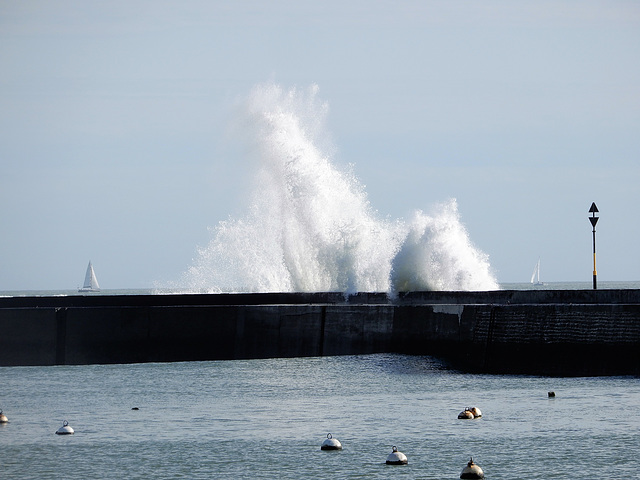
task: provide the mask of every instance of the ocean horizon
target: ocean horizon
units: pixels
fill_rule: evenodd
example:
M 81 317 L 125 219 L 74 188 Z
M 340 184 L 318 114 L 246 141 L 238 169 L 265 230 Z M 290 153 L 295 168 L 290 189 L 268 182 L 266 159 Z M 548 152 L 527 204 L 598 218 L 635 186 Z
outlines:
M 97 292 L 80 292 L 76 289 L 64 289 L 56 290 L 52 289 L 14 290 L 0 290 L 0 297 L 43 296 L 65 296 L 86 295 L 90 296 L 111 295 L 145 295 L 186 294 L 242 293 L 263 293 L 261 292 L 226 292 L 210 291 L 206 289 L 196 290 L 158 287 L 156 288 L 128 288 L 116 289 L 104 288 Z M 499 290 L 589 290 L 593 289 L 591 281 L 581 281 L 579 282 L 544 282 L 540 284 L 532 284 L 527 282 L 513 283 L 499 283 Z M 640 289 L 640 281 L 599 281 L 597 285 L 599 290 L 624 289 Z

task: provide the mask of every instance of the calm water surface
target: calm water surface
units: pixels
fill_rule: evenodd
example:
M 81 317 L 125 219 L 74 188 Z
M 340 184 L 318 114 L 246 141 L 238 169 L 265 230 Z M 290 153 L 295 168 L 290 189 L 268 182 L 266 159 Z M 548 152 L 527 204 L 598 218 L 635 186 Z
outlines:
M 76 290 L 19 290 L 0 291 L 0 297 L 29 296 L 75 296 L 79 295 L 86 296 L 123 295 L 138 295 L 161 294 L 188 293 L 195 293 L 192 291 L 177 291 L 174 289 L 164 289 L 160 288 L 154 289 L 103 289 L 99 292 L 92 293 L 80 292 Z M 585 282 L 545 282 L 540 285 L 536 285 L 529 283 L 500 283 L 500 290 L 592 290 L 592 280 Z M 602 290 L 611 289 L 640 289 L 640 281 L 604 281 L 600 280 L 598 283 L 598 289 Z M 198 293 L 209 293 L 206 290 Z
M 154 364 L 0 368 L 0 406 L 11 422 L 0 426 L 0 479 L 72 478 L 83 479 L 153 479 L 320 478 L 370 479 L 395 478 L 456 479 L 471 455 L 489 479 L 590 478 L 640 478 L 637 457 L 640 447 L 640 380 L 632 377 L 561 378 L 473 375 L 448 370 L 433 358 L 396 355 L 357 356 Z M 408 466 L 388 466 L 384 463 L 394 444 L 409 457 Z M 344 444 L 343 452 L 323 452 L 319 447 L 329 431 Z M 466 406 L 478 406 L 484 414 L 480 420 L 457 420 L 457 414 Z M 67 419 L 76 432 L 72 437 L 53 434 Z M 547 398 L 550 390 L 556 391 L 556 398 Z

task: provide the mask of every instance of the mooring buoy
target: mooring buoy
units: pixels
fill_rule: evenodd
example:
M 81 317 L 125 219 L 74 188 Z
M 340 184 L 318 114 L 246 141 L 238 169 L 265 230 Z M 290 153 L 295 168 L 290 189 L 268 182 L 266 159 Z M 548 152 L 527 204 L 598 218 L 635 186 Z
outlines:
M 471 419 L 478 418 L 482 417 L 482 413 L 480 409 L 476 407 L 467 407 L 458 415 L 458 419 Z
M 73 428 L 69 426 L 68 422 L 66 420 L 64 421 L 63 422 L 63 426 L 59 428 L 56 432 L 56 434 L 61 435 L 75 434 Z
M 333 438 L 331 433 L 328 433 L 326 438 L 323 442 L 321 446 L 321 450 L 342 450 L 342 445 L 339 440 Z
M 406 455 L 398 451 L 396 446 L 392 446 L 392 453 L 387 456 L 386 464 L 391 465 L 406 465 L 408 462 Z
M 458 414 L 458 419 L 471 419 L 475 418 L 473 414 L 469 409 L 466 409 L 464 410 Z
M 0 410 L 0 423 L 8 423 L 8 419 L 1 409 Z
M 464 467 L 460 476 L 460 479 L 484 479 L 484 474 L 482 469 L 477 465 L 473 461 L 472 456 L 466 467 Z

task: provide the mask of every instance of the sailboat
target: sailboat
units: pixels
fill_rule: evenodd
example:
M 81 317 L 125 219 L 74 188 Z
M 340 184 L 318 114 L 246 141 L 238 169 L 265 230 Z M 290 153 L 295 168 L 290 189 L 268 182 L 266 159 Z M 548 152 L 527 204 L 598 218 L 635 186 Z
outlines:
M 86 272 L 84 283 L 82 287 L 77 290 L 80 292 L 100 292 L 100 287 L 97 280 L 91 261 L 89 262 Z
M 543 282 L 540 281 L 540 258 L 539 258 L 534 268 L 534 270 L 531 277 L 530 283 L 534 285 L 543 285 Z

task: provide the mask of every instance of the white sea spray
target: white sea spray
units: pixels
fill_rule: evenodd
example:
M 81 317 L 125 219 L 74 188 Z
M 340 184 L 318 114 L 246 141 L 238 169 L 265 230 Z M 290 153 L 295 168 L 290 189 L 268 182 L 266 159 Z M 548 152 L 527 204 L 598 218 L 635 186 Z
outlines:
M 331 161 L 330 148 L 323 144 L 324 123 L 328 112 L 328 105 L 318 99 L 318 88 L 284 90 L 278 84 L 257 85 L 243 104 L 240 121 L 251 152 L 258 160 L 249 210 L 239 218 L 228 218 L 213 228 L 211 242 L 201 249 L 181 281 L 180 287 L 196 291 L 221 292 L 290 292 L 335 291 L 350 293 L 358 291 L 385 291 L 391 293 L 410 290 L 489 290 L 499 288 L 490 271 L 488 257 L 473 246 L 459 216 L 455 199 L 438 205 L 430 216 L 418 210 L 410 221 L 381 219 L 370 205 L 365 190 L 351 170 L 340 170 Z

